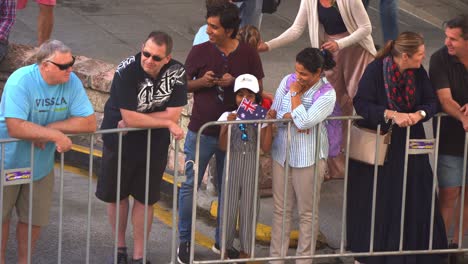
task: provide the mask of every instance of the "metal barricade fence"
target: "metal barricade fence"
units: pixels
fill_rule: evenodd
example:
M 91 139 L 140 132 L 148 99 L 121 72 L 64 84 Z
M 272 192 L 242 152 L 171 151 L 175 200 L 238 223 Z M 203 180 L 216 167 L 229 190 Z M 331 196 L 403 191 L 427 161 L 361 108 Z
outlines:
M 283 255 L 279 257 L 260 256 L 256 255 L 255 229 L 258 210 L 256 200 L 252 201 L 254 210 L 254 216 L 251 220 L 253 233 L 250 237 L 252 242 L 250 257 L 245 259 L 225 259 L 226 233 L 221 233 L 221 258 L 210 260 L 197 260 L 195 252 L 195 237 L 197 213 L 198 169 L 200 149 L 200 137 L 204 130 L 211 126 L 227 125 L 231 127 L 239 124 L 268 123 L 286 124 L 288 133 L 287 132 L 286 164 L 284 174 L 287 182 L 289 170 L 289 156 L 291 141 L 291 129 L 293 125 L 291 120 L 281 119 L 282 120 L 236 121 L 210 122 L 202 126 L 197 135 L 194 169 L 194 183 L 192 207 L 192 220 L 190 258 L 190 263 L 232 263 L 242 261 L 271 261 L 346 257 L 421 254 L 464 252 L 468 251 L 462 247 L 463 238 L 462 225 L 464 200 L 461 199 L 459 229 L 459 247 L 455 249 L 434 249 L 432 244 L 433 238 L 435 198 L 437 186 L 438 137 L 431 139 L 434 143 L 434 150 L 433 181 L 431 208 L 431 218 L 429 246 L 423 250 L 403 250 L 403 243 L 405 212 L 405 203 L 408 155 L 419 154 L 416 152 L 412 152 L 408 147 L 411 141 L 409 127 L 406 134 L 406 146 L 402 200 L 400 239 L 399 249 L 394 251 L 375 251 L 373 247 L 374 243 L 376 192 L 378 166 L 374 165 L 374 174 L 370 247 L 368 252 L 350 252 L 346 250 L 346 216 L 348 173 L 350 133 L 348 129 L 345 151 L 346 156 L 343 201 L 343 207 L 341 219 L 341 231 L 340 248 L 334 254 L 316 254 L 313 250 L 309 256 L 293 256 Z M 125 132 L 147 129 L 127 129 L 118 129 L 102 130 L 92 134 L 88 134 L 90 145 L 87 194 L 86 245 L 85 263 L 91 263 L 91 225 L 93 198 L 93 154 L 96 136 L 101 134 L 118 133 L 117 198 L 115 226 L 119 226 L 119 208 L 122 150 L 122 138 Z M 174 177 L 172 199 L 173 197 L 171 241 L 171 258 L 163 262 L 177 263 L 176 253 L 178 242 L 176 226 L 177 220 L 177 201 L 178 191 L 177 184 L 184 181 L 184 176 L 178 174 L 178 152 L 179 142 L 175 141 Z M 60 179 L 58 227 L 57 263 L 68 263 L 62 256 L 63 233 L 67 231 L 62 229 L 63 223 L 64 185 L 64 153 L 60 153 Z M 0 143 L 2 147 L 1 154 L 1 170 L 0 211 L 3 211 L 4 188 L 12 183 L 7 183 L 6 176 L 12 169 L 5 169 L 5 144 L 17 141 L 16 139 L 2 139 Z M 254 197 L 258 197 L 258 186 L 261 126 L 257 125 L 257 131 L 258 141 L 256 146 L 255 185 Z M 150 162 L 150 153 L 151 133 L 148 133 L 146 155 L 146 171 L 145 204 L 148 204 Z M 225 165 L 226 174 L 224 179 L 225 183 L 224 194 L 228 191 L 230 158 L 230 144 L 228 144 Z M 32 183 L 32 174 L 29 179 L 17 182 L 23 184 L 29 184 L 30 192 L 29 201 L 29 224 L 32 220 L 32 195 L 34 187 Z M 148 249 L 147 244 L 147 215 L 149 211 L 145 210 L 143 263 L 146 263 Z M 468 144 L 468 134 L 466 134 L 464 148 L 463 182 L 465 182 Z M 32 143 L 31 154 L 31 164 L 29 168 L 15 168 L 16 171 L 33 171 L 34 165 L 34 148 Z M 28 227 L 28 263 L 32 263 L 31 255 L 31 223 Z M 328 119 L 340 119 L 347 122 L 348 127 L 351 127 L 352 121 L 361 117 L 355 116 L 349 117 L 332 117 Z M 118 232 L 115 232 L 113 253 L 114 257 L 114 263 L 117 263 L 118 237 Z M 441 114 L 436 117 L 436 134 L 439 135 Z M 320 133 L 315 133 L 318 135 L 316 139 L 316 154 L 320 152 Z M 314 189 L 311 196 L 316 201 L 318 185 L 314 181 Z M 289 235 L 284 233 L 285 215 L 283 212 L 281 236 Z M 222 230 L 225 230 L 226 222 L 226 217 L 222 217 Z M 320 131 L 323 125 L 323 121 L 315 127 L 316 131 Z M 318 214 L 317 207 L 314 202 L 313 215 Z M 466 193 L 464 184 L 461 191 L 461 197 Z M 314 164 L 318 164 L 319 156 L 315 154 L 316 160 Z M 315 166 L 315 175 L 318 175 L 318 166 Z M 315 245 L 315 239 L 313 235 L 311 245 Z M 231 136 L 229 128 L 228 133 L 228 142 Z M 287 195 L 286 181 L 284 195 Z M 0 255 L 0 261 L 6 257 Z M 0 237 L 2 237 L 2 229 L 0 229 Z M 225 207 L 227 201 L 223 199 Z M 381 131 L 379 125 L 377 132 Z M 223 215 L 227 214 L 225 209 Z

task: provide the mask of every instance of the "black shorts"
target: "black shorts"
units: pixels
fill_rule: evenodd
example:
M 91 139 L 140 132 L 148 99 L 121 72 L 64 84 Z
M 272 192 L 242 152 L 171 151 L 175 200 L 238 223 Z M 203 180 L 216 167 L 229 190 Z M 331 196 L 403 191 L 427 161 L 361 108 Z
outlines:
M 130 194 L 135 199 L 141 203 L 145 203 L 146 162 L 146 147 L 138 150 L 134 149 L 131 151 L 122 149 L 121 173 L 120 200 L 127 198 Z M 116 203 L 117 187 L 118 151 L 103 146 L 103 153 L 101 171 L 98 178 L 96 193 L 96 197 L 105 202 L 112 203 Z M 149 189 L 148 204 L 151 205 L 157 202 L 160 197 L 160 186 L 163 174 L 166 168 L 168 151 L 168 144 L 161 144 L 157 148 L 153 147 L 150 157 Z

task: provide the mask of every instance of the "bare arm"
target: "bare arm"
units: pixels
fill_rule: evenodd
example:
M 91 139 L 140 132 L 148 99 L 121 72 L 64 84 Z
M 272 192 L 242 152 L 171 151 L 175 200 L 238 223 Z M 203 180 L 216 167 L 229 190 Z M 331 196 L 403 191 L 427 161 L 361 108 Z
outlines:
M 97 130 L 96 118 L 95 113 L 86 117 L 71 117 L 65 120 L 54 122 L 47 125 L 48 128 L 52 128 L 60 131 L 63 133 L 84 133 L 93 132 Z
M 150 116 L 154 118 L 161 119 L 168 119 L 173 121 L 177 123 L 179 120 L 183 107 L 167 107 L 165 111 L 149 113 Z
M 437 90 L 437 95 L 441 104 L 443 111 L 450 115 L 451 116 L 462 122 L 465 131 L 468 131 L 468 116 L 464 115 L 462 111 L 461 112 L 461 107 L 453 98 L 451 93 L 450 88 L 444 88 Z
M 226 151 L 227 150 L 228 138 L 227 140 L 229 125 L 225 124 L 227 125 L 222 125 L 220 129 L 220 132 L 218 140 L 218 146 L 222 151 Z M 236 113 L 229 113 L 226 118 L 227 121 L 232 121 L 236 120 Z M 223 121 L 225 120 L 219 119 L 219 121 Z
M 268 122 L 268 126 L 261 129 L 261 147 L 263 151 L 267 153 L 271 151 L 271 148 L 273 136 L 273 124 Z M 267 114 L 267 119 L 275 119 L 276 117 L 276 112 L 274 109 L 270 109 Z
M 14 118 L 7 118 L 5 119 L 9 135 L 14 138 L 33 141 L 38 142 L 52 142 L 56 143 L 56 147 L 58 152 L 64 152 L 68 151 L 71 147 L 72 143 L 70 139 L 63 133 L 59 130 L 42 126 L 22 119 Z
M 168 128 L 175 138 L 179 139 L 183 138 L 183 131 L 177 124 L 177 123 L 169 119 L 157 118 L 152 117 L 148 114 L 138 113 L 139 112 L 123 109 L 121 108 L 120 110 L 123 120 L 128 127 L 139 128 Z

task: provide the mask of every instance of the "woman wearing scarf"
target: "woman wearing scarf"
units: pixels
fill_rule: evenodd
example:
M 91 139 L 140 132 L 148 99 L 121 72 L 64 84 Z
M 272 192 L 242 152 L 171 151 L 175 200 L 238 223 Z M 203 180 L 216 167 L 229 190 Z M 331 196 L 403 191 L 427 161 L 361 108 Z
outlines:
M 374 238 L 373 251 L 399 251 L 405 151 L 407 127 L 410 127 L 410 139 L 425 139 L 423 123 L 436 114 L 436 97 L 426 72 L 421 63 L 425 56 L 424 40 L 419 34 L 411 32 L 403 32 L 394 40 L 387 42 L 385 48 L 378 53 L 375 60 L 369 64 L 360 80 L 357 93 L 353 101 L 357 114 L 365 118 L 357 123 L 361 126 L 376 130 L 378 124 L 382 125 L 382 130 L 387 131 L 392 127 L 391 145 L 389 145 L 385 163 L 378 168 L 377 182 Z M 403 250 L 429 250 L 433 177 L 428 155 L 422 155 L 409 155 L 408 160 L 403 245 Z M 370 243 L 374 172 L 374 165 L 366 164 L 350 159 L 347 201 L 347 237 L 348 249 L 354 252 L 370 252 Z M 441 263 L 444 255 L 422 255 L 400 255 L 356 258 L 356 262 L 370 264 Z M 439 249 L 447 247 L 444 224 L 437 205 L 435 206 L 432 248 Z

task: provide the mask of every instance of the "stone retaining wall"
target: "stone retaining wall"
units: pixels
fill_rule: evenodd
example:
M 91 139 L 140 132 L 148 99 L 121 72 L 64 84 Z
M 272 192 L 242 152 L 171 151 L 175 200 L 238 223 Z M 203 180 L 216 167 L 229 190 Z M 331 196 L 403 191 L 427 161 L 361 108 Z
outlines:
M 85 89 L 96 112 L 99 128 L 103 117 L 104 105 L 108 98 L 112 81 L 116 67 L 115 65 L 102 61 L 82 56 L 77 56 L 73 70 L 83 83 Z M 33 47 L 19 44 L 10 44 L 8 53 L 4 60 L 0 65 L 0 90 L 3 91 L 4 84 L 11 73 L 19 67 L 33 63 L 31 59 L 35 50 Z M 271 194 L 271 159 L 268 155 L 262 154 L 260 161 L 260 177 L 259 181 L 261 194 Z M 192 94 L 188 94 L 188 103 L 183 110 L 181 120 L 181 125 L 186 132 L 193 104 Z M 183 153 L 183 141 L 181 141 L 179 147 L 179 156 L 177 168 L 180 174 L 184 174 L 184 164 L 185 156 Z M 174 172 L 174 159 L 175 155 L 174 148 L 174 141 L 172 141 L 169 151 L 168 169 Z M 75 140 L 77 144 L 86 145 L 87 138 L 83 137 Z M 97 148 L 101 149 L 102 143 L 100 137 L 96 140 Z M 213 169 L 208 169 L 205 175 L 205 180 L 209 170 L 215 173 Z

